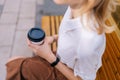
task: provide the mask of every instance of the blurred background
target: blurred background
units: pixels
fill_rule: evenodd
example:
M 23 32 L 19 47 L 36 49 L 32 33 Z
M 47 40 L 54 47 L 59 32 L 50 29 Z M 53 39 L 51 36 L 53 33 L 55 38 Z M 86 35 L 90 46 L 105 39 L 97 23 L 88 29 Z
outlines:
M 55 4 L 54 4 L 52 0 L 0 0 L 0 80 L 5 80 L 6 73 L 6 69 L 5 65 L 8 59 L 15 56 L 23 56 L 28 57 L 33 55 L 32 51 L 27 47 L 26 40 L 26 36 L 29 29 L 36 26 L 36 27 L 40 27 L 41 23 L 41 17 L 44 15 L 62 15 L 64 14 L 67 7 L 68 6 L 59 6 Z
M 36 0 L 38 1 L 37 4 L 36 16 L 37 14 L 36 19 L 36 25 L 40 25 L 40 21 L 42 16 L 47 15 L 64 15 L 65 12 L 67 8 L 68 7 L 64 5 L 60 6 L 62 5 L 57 5 L 52 1 L 54 0 L 44 0 L 43 3 L 44 4 L 41 4 L 41 0 Z
M 119 28 L 120 30 L 120 6 L 117 6 L 117 8 L 116 12 L 112 14 L 113 17 L 115 21 Z
M 28 57 L 33 55 L 32 51 L 27 47 L 26 40 L 26 35 L 29 29 L 33 27 L 40 27 L 41 25 L 41 17 L 45 15 L 64 15 L 65 11 L 66 11 L 67 7 L 66 5 L 62 5 L 62 6 L 54 4 L 53 1 L 54 0 L 0 0 L 0 80 L 5 80 L 6 73 L 6 69 L 5 65 L 8 59 L 15 56 L 23 56 Z M 115 20 L 118 25 L 120 26 L 120 7 L 118 7 L 116 12 L 114 13 L 113 14 Z

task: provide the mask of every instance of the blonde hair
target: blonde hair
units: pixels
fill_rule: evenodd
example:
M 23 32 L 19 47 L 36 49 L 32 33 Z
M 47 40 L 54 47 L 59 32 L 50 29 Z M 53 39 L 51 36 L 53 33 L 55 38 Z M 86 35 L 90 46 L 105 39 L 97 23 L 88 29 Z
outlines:
M 108 33 L 110 33 L 114 31 L 115 29 L 115 28 L 114 24 L 110 25 L 112 26 L 105 24 L 106 20 L 110 17 L 111 13 L 116 11 L 116 6 L 119 5 L 120 5 L 120 0 L 85 0 L 83 1 L 84 3 L 82 7 L 82 9 L 83 13 L 86 9 L 86 11 L 89 9 L 93 9 L 95 17 L 96 22 L 97 20 L 98 26 L 95 26 L 96 30 L 97 30 L 98 34 L 102 34 L 103 32 Z M 90 3 L 92 4 L 89 4 Z
M 111 13 L 116 11 L 116 6 L 120 4 L 120 2 L 117 0 L 96 0 L 96 3 L 98 1 L 99 2 L 94 8 L 94 13 L 97 21 L 99 25 L 99 28 L 97 29 L 99 34 L 101 34 L 103 32 L 110 33 L 114 31 L 115 29 L 115 27 L 113 23 L 111 26 L 110 26 L 106 24 L 105 23 L 107 19 L 108 21 L 109 16 L 110 18 Z

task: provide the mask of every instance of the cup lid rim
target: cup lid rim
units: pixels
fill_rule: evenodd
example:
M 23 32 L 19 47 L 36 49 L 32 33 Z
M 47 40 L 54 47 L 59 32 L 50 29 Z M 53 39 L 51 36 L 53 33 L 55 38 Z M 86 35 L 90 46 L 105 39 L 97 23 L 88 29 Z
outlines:
M 31 28 L 28 33 L 28 38 L 29 40 L 34 42 L 38 42 L 42 41 L 45 37 L 45 33 L 42 29 L 38 28 Z M 40 37 L 36 39 L 31 36 L 31 33 L 36 30 L 41 31 L 43 33 L 43 37 Z

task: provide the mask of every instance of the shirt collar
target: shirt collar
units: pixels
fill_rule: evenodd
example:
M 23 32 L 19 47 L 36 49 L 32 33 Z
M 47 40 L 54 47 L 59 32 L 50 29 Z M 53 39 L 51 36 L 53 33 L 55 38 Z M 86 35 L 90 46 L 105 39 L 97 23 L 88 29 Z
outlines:
M 69 6 L 65 14 L 62 22 L 62 26 L 64 26 L 64 30 L 65 32 L 72 31 L 76 29 L 84 26 L 83 24 L 87 24 L 88 20 L 87 22 L 87 16 L 88 15 L 84 14 L 83 15 L 73 19 L 71 19 L 71 10 Z M 93 11 L 92 10 L 92 12 L 93 12 Z M 90 23 L 90 22 L 89 21 L 89 23 Z
M 74 30 L 80 27 L 80 17 L 73 19 L 66 19 L 64 22 L 65 29 L 66 31 L 65 32 Z
M 69 6 L 64 16 L 62 23 L 64 27 L 65 31 L 66 32 L 74 30 L 80 27 L 81 27 L 81 16 L 73 19 L 71 19 L 71 10 Z

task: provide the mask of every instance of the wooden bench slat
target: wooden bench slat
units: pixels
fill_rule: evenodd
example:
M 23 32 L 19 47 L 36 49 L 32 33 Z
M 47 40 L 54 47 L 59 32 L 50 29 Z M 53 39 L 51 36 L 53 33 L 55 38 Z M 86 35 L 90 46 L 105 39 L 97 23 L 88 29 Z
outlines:
M 109 58 L 107 62 L 108 64 L 109 65 L 105 67 L 109 67 L 111 71 L 110 74 L 111 72 L 111 78 L 112 76 L 114 80 L 118 79 L 117 78 L 116 76 L 116 72 L 118 72 L 114 62 L 112 58 L 108 48 L 105 50 L 107 50 L 106 54 Z
M 108 35 L 108 36 L 110 40 L 108 41 L 110 45 L 111 43 L 111 47 L 112 47 L 117 59 L 119 60 L 119 64 L 120 62 L 120 52 L 117 46 L 119 45 L 116 45 L 116 43 L 119 44 L 119 41 L 118 43 L 114 41 L 116 40 L 114 40 L 112 35 Z
M 117 80 L 120 80 L 120 73 L 117 72 L 116 75 Z
M 109 50 L 111 51 L 109 51 L 111 54 L 113 56 L 117 59 L 119 64 L 120 64 L 119 62 L 119 58 L 117 57 L 120 57 L 120 53 L 117 48 L 117 46 L 113 43 L 115 43 L 112 38 L 111 35 L 107 35 L 107 39 L 108 38 L 110 39 L 106 41 L 110 44 L 108 44 L 109 46 Z
M 118 80 L 119 77 L 115 74 L 119 72 L 118 71 L 113 59 L 111 54 L 109 53 L 109 49 L 108 48 L 106 49 L 107 51 L 106 55 L 107 54 L 109 58 L 109 61 L 110 65 L 109 66 L 111 67 L 114 74 L 117 80 Z
M 110 59 L 109 58 L 106 53 L 105 53 L 103 57 L 103 61 L 102 59 L 103 64 L 104 65 L 102 65 L 106 73 L 108 80 L 115 80 L 115 77 L 113 72 L 112 71 L 111 66 L 109 62 Z M 103 72 L 104 72 L 104 71 L 103 70 Z
M 110 44 L 108 44 L 113 50 L 115 54 L 115 56 L 118 60 L 120 56 L 120 53 L 118 49 L 116 44 L 115 43 L 114 38 L 113 40 L 112 35 L 107 35 L 107 38 L 110 39 L 106 41 Z
M 56 25 L 56 29 L 57 33 L 55 34 L 59 34 L 58 33 L 60 22 L 59 17 L 55 16 Z
M 96 74 L 98 75 L 96 76 L 100 78 L 100 80 L 108 80 L 107 73 L 105 72 L 105 68 L 103 66 L 99 69 L 98 73 L 100 74 Z
M 100 76 L 98 76 L 97 75 L 96 80 L 101 80 Z M 98 71 L 97 74 L 98 75 L 100 75 Z
M 56 23 L 57 35 L 59 31 L 60 22 L 61 24 L 60 16 L 55 16 Z M 58 45 L 56 42 L 56 47 Z
M 63 16 L 59 16 L 60 18 L 60 24 L 63 18 Z
M 103 63 L 103 59 L 107 59 L 108 57 L 106 55 L 107 50 L 106 49 L 104 55 L 103 53 L 102 62 L 102 66 L 99 70 L 98 73 L 99 71 L 99 75 L 96 76 L 101 78 L 99 79 L 102 80 L 109 80 L 108 75 L 106 68 L 108 68 L 103 64 L 107 64 L 104 62 Z
M 41 19 L 42 23 L 42 27 L 41 25 L 42 28 L 45 32 L 47 36 L 50 36 L 50 27 L 49 16 L 46 16 L 42 17 L 42 21 Z
M 113 76 L 115 75 L 113 74 L 108 62 L 110 61 L 106 60 L 103 59 L 103 62 L 105 66 L 109 66 L 105 68 L 106 70 L 107 75 L 108 79 L 109 80 L 115 80 L 115 78 Z
M 120 39 L 119 41 L 118 37 L 114 31 L 112 34 L 112 37 L 115 43 L 117 48 L 119 51 L 120 53 Z
M 113 45 L 110 45 L 109 39 L 107 43 L 108 43 L 108 45 L 109 55 L 110 53 L 116 66 L 118 72 L 120 73 L 120 65 L 118 60 L 115 54 L 117 53 L 114 53 L 114 51 L 112 47 L 111 46 Z
M 119 52 L 120 51 L 120 40 L 119 39 L 115 32 L 113 32 L 110 34 L 111 36 L 114 37 L 113 39 L 114 39 L 114 41 L 116 43 L 117 46 L 116 47 L 118 47 Z M 111 18 L 109 20 L 106 20 L 106 24 L 111 26 L 112 23 L 115 23 L 113 20 L 111 20 Z M 112 21 L 112 22 L 111 21 Z M 111 22 L 111 23 L 110 22 Z
M 56 33 L 57 35 L 56 28 L 56 24 L 55 17 L 53 16 L 50 17 L 51 25 L 51 30 L 50 30 L 51 32 L 51 36 L 55 35 Z M 52 50 L 55 51 L 56 51 L 56 46 L 57 48 L 56 43 L 53 43 L 52 46 Z

